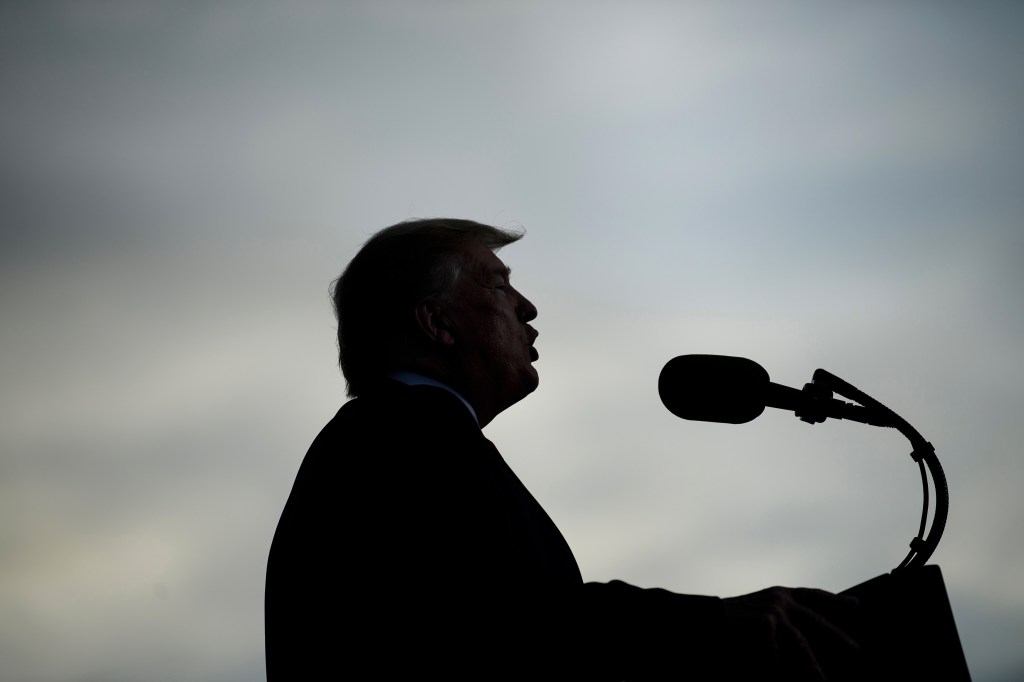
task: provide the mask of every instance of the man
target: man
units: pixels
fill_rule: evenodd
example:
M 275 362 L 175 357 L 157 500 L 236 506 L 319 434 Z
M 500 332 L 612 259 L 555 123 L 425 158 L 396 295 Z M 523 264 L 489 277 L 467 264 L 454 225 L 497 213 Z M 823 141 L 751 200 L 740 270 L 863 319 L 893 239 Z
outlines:
M 314 441 L 302 464 L 278 526 L 269 557 L 265 594 L 268 680 L 439 677 L 443 679 L 731 679 L 748 674 L 763 679 L 825 679 L 824 675 L 848 670 L 856 645 L 832 622 L 851 608 L 848 600 L 815 590 L 774 588 L 743 597 L 723 599 L 636 588 L 621 582 L 584 583 L 571 551 L 559 530 L 480 431 L 498 414 L 537 388 L 535 306 L 510 284 L 508 267 L 493 253 L 522 235 L 469 221 L 440 219 L 404 222 L 377 233 L 361 249 L 334 285 L 340 362 L 351 398 Z

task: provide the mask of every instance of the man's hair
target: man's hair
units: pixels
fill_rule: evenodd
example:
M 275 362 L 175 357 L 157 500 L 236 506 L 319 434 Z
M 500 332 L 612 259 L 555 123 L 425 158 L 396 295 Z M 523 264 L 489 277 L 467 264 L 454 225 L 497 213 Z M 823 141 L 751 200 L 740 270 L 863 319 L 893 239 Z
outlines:
M 346 380 L 347 394 L 354 397 L 398 367 L 411 346 L 415 327 L 413 311 L 417 303 L 430 296 L 445 296 L 460 277 L 464 249 L 473 240 L 477 240 L 493 251 L 520 239 L 524 233 L 494 227 L 467 220 L 438 218 L 405 221 L 379 231 L 368 240 L 332 285 L 332 297 L 338 324 L 339 363 Z

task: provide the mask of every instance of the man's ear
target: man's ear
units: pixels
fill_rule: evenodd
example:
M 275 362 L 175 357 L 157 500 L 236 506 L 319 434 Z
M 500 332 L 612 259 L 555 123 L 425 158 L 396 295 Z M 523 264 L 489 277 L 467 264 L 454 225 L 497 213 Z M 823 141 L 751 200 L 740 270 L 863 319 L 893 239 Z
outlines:
M 416 320 L 420 328 L 430 341 L 449 347 L 453 346 L 455 342 L 452 323 L 445 313 L 444 306 L 435 299 L 424 299 L 415 306 L 414 312 Z

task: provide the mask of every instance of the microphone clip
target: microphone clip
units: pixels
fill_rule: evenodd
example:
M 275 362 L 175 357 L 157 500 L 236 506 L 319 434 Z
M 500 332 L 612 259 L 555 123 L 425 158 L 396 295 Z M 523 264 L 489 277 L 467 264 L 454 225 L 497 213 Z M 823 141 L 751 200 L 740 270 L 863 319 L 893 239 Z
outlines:
M 802 398 L 799 409 L 795 411 L 796 416 L 803 421 L 810 424 L 821 423 L 825 421 L 828 416 L 828 409 L 833 399 L 833 391 L 822 384 L 817 384 L 813 381 L 805 384 L 801 392 Z

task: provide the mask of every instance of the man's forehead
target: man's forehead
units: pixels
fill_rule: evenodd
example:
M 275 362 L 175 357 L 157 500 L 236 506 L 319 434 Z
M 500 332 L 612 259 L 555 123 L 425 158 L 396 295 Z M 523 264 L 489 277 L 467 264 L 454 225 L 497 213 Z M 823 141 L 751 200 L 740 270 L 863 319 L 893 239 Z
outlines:
M 498 259 L 497 258 L 495 263 L 489 265 L 485 270 L 486 274 L 497 275 L 503 278 L 507 278 L 511 276 L 512 270 L 511 268 Z
M 512 271 L 494 252 L 481 243 L 477 243 L 471 250 L 470 253 L 472 260 L 477 267 L 478 273 L 490 275 L 495 274 L 505 277 L 510 276 Z

